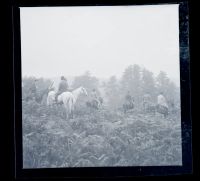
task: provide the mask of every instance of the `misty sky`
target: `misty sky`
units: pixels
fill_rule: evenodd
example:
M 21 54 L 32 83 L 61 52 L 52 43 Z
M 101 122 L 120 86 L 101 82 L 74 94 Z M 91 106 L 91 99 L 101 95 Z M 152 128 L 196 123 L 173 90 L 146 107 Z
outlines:
M 107 78 L 113 75 L 120 77 L 127 66 L 133 64 L 138 64 L 147 68 L 156 74 L 161 70 L 166 71 L 169 77 L 174 79 L 175 81 L 179 81 L 179 33 L 178 10 L 178 5 L 150 5 L 146 6 L 122 6 L 110 7 L 108 6 L 90 7 L 26 7 L 20 8 L 21 20 L 22 67 L 22 76 L 53 77 L 62 75 L 71 76 L 76 76 L 82 74 L 88 69 L 91 74 L 100 78 Z

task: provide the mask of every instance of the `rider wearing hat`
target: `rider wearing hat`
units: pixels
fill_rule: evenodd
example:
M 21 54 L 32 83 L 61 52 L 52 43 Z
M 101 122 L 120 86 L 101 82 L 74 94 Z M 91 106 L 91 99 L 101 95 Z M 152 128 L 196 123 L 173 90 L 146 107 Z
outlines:
M 61 80 L 59 84 L 58 91 L 59 95 L 60 94 L 63 92 L 67 91 L 69 87 L 68 84 L 67 79 L 63 76 L 61 76 Z
M 125 97 L 126 102 L 130 105 L 132 105 L 134 101 L 134 98 L 131 96 L 130 91 L 127 91 L 127 93 Z
M 164 117 L 166 117 L 168 113 L 168 106 L 167 101 L 164 95 L 163 96 L 163 92 L 160 92 L 160 93 L 157 98 L 157 111 L 163 114 L 164 112 Z
M 56 101 L 58 96 L 59 95 L 64 92 L 67 91 L 68 91 L 69 86 L 68 85 L 67 79 L 63 76 L 61 76 L 61 80 L 59 84 L 58 91 L 56 95 Z
M 160 93 L 157 98 L 157 102 L 158 106 L 159 106 L 163 107 L 168 108 L 168 105 L 166 99 L 163 94 L 163 92 L 160 92 Z
M 91 102 L 94 104 L 99 106 L 100 105 L 100 101 L 98 96 L 97 93 L 96 89 L 92 89 L 91 96 Z
M 95 89 L 93 89 L 91 93 L 91 97 L 94 99 L 97 99 L 98 98 L 97 93 Z

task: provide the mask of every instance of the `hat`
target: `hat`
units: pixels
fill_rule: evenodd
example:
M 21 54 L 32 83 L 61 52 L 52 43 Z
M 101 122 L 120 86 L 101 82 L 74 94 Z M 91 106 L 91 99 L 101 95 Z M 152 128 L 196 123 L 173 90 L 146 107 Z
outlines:
M 63 76 L 61 76 L 61 80 L 68 80 Z

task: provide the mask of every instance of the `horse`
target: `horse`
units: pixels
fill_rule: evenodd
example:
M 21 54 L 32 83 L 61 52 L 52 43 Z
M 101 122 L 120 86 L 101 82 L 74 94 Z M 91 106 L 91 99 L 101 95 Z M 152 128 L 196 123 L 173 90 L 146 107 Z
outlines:
M 97 101 L 95 100 L 91 100 L 93 101 L 87 101 L 86 104 L 87 107 L 92 108 L 98 110 L 99 109 L 99 105 Z
M 156 105 L 150 102 L 146 103 L 143 103 L 143 109 L 145 113 L 153 113 L 155 115 L 157 107 Z
M 62 93 L 59 95 L 58 94 L 57 103 L 63 104 L 61 103 L 63 103 L 65 110 L 65 117 L 66 119 L 71 118 L 73 118 L 73 115 L 75 104 L 78 98 L 81 94 L 83 94 L 87 96 L 88 95 L 86 89 L 84 87 L 80 87 L 71 92 L 67 91 Z M 56 95 L 55 91 L 50 91 L 48 95 L 47 100 L 48 105 L 51 105 L 55 103 L 56 102 L 55 99 Z
M 153 113 L 155 116 L 156 112 L 161 114 L 165 116 L 163 117 L 166 118 L 168 116 L 169 112 L 168 107 L 157 104 L 156 104 L 150 103 L 152 104 L 149 104 L 146 108 L 145 112 L 148 113 Z
M 101 97 L 99 97 L 97 101 L 97 99 L 90 100 L 92 101 L 87 101 L 86 104 L 87 107 L 92 108 L 97 110 L 102 106 L 103 102 L 103 98 Z
M 50 90 L 52 91 L 49 91 L 47 98 L 47 106 L 51 106 L 55 104 L 56 102 L 56 92 L 54 90 Z
M 127 100 L 123 105 L 122 107 L 125 114 L 128 110 L 130 110 L 134 109 L 134 105 L 133 101 L 128 102 Z
M 157 106 L 156 104 L 156 111 L 159 113 L 164 115 L 164 119 L 165 118 L 168 116 L 169 112 L 168 107 L 164 106 L 158 104 Z

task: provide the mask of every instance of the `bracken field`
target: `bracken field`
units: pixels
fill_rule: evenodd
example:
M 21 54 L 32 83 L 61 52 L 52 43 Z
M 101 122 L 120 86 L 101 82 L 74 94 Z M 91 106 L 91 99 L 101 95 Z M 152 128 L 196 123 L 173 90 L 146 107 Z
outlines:
M 120 110 L 113 111 L 108 109 L 104 106 L 98 110 L 90 110 L 85 105 L 77 103 L 75 115 L 73 119 L 65 120 L 63 116 L 64 111 L 62 106 L 56 105 L 52 107 L 48 107 L 45 105 L 36 103 L 35 101 L 22 101 L 23 133 L 23 168 L 41 168 L 64 167 L 91 167 L 114 166 L 135 166 L 178 165 L 182 165 L 181 129 L 180 112 L 172 113 L 166 118 L 159 114 L 154 115 L 150 113 L 144 113 L 138 110 L 131 111 L 125 114 Z

